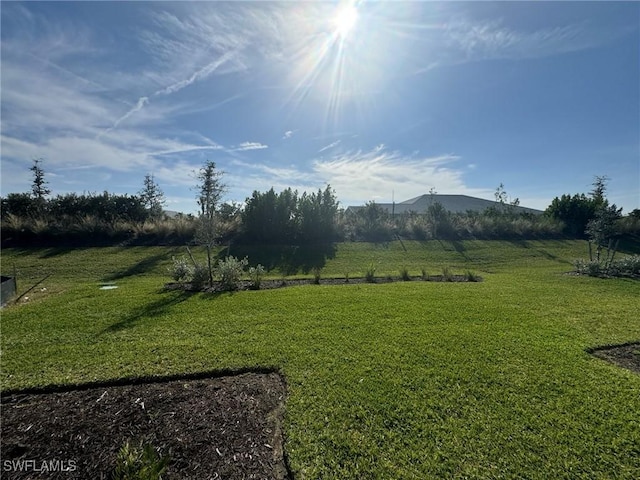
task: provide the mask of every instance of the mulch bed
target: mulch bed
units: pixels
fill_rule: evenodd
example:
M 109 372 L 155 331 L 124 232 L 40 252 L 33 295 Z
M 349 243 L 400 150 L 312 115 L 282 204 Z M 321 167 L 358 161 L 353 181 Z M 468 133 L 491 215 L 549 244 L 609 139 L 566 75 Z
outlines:
M 304 278 L 302 279 L 270 279 L 261 281 L 259 290 L 273 289 L 294 286 L 318 284 L 316 285 L 352 285 L 368 283 L 371 284 L 382 284 L 405 281 L 444 282 L 478 282 L 482 281 L 482 277 L 476 276 L 470 281 L 467 275 L 453 275 L 446 277 L 439 275 L 426 276 L 428 277 L 416 276 L 411 276 L 409 280 L 404 280 L 398 277 L 376 277 L 373 282 L 367 281 L 364 277 L 351 278 L 347 279 L 343 278 L 321 278 L 318 283 L 313 279 Z M 224 292 L 225 288 L 220 281 L 214 281 L 212 286 L 204 289 L 196 289 L 191 284 L 187 283 L 170 282 L 165 284 L 165 289 L 170 290 L 202 291 L 212 293 L 217 293 Z M 250 281 L 243 280 L 239 282 L 238 290 L 257 290 Z
M 119 450 L 128 441 L 131 446 L 152 445 L 161 457 L 169 457 L 169 463 L 162 479 L 285 479 L 289 477 L 283 451 L 282 422 L 286 392 L 285 382 L 277 372 L 264 373 L 248 373 L 216 378 L 185 378 L 119 385 L 102 385 L 55 391 L 51 393 L 9 392 L 2 397 L 2 435 L 1 440 L 2 478 L 13 479 L 59 478 L 70 479 L 111 479 Z
M 621 345 L 598 347 L 597 348 L 589 349 L 588 352 L 597 357 L 606 360 L 624 368 L 626 368 L 636 373 L 640 374 L 640 342 L 634 342 Z

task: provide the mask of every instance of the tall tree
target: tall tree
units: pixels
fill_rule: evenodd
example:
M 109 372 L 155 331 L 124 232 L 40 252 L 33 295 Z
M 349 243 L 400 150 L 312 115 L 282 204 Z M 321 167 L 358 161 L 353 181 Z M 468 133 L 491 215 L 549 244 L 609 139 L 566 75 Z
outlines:
M 200 207 L 200 216 L 213 217 L 221 198 L 225 191 L 226 187 L 222 182 L 221 178 L 224 173 L 217 169 L 214 161 L 207 160 L 196 175 L 199 182 L 198 187 L 198 195 L 197 200 Z
M 146 174 L 143 181 L 143 188 L 138 194 L 142 202 L 149 213 L 150 217 L 155 218 L 162 216 L 163 211 L 163 207 L 166 203 L 164 194 L 157 183 L 156 183 L 152 174 Z
M 32 191 L 35 198 L 40 201 L 44 200 L 44 197 L 50 194 L 51 190 L 45 186 L 49 183 L 45 179 L 45 173 L 41 165 L 43 162 L 43 158 L 34 158 L 32 167 L 30 169 L 33 173 Z
M 200 207 L 200 212 L 196 234 L 196 242 L 206 246 L 207 254 L 207 261 L 209 276 L 209 284 L 213 283 L 213 267 L 211 259 L 211 249 L 215 246 L 218 234 L 217 230 L 216 211 L 219 203 L 226 188 L 221 179 L 223 173 L 216 168 L 215 162 L 207 160 L 197 173 L 197 178 L 199 182 L 197 186 L 197 200 Z
M 594 217 L 587 222 L 586 233 L 589 239 L 589 248 L 591 257 L 591 244 L 596 244 L 596 261 L 600 262 L 602 249 L 607 247 L 607 257 L 605 261 L 605 268 L 609 268 L 610 264 L 617 248 L 617 242 L 612 249 L 613 240 L 617 233 L 616 224 L 617 220 L 621 217 L 622 208 L 618 208 L 615 204 L 610 205 L 606 196 L 608 177 L 604 176 L 596 176 L 593 183 L 593 189 L 590 193 L 596 206 Z

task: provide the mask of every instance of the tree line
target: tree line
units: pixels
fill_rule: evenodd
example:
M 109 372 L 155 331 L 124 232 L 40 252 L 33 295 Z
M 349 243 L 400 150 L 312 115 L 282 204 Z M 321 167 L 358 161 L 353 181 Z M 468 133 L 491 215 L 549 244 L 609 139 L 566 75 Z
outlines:
M 222 202 L 226 187 L 223 181 L 224 175 L 210 159 L 196 172 L 196 198 L 199 209 L 197 215 L 180 215 L 170 218 L 163 212 L 166 201 L 163 192 L 151 174 L 146 174 L 139 192 L 134 195 L 121 195 L 108 192 L 58 195 L 52 198 L 41 159 L 36 159 L 30 169 L 33 174 L 31 193 L 11 193 L 1 198 L 3 243 L 55 242 L 108 243 L 116 241 L 143 244 L 199 244 L 207 246 L 208 253 L 214 245 L 231 243 L 258 244 L 314 244 L 345 240 L 364 241 L 389 241 L 399 238 L 423 240 L 439 239 L 572 238 L 594 238 L 594 226 L 599 222 L 608 229 L 607 238 L 622 234 L 640 235 L 640 211 L 636 210 L 626 217 L 622 217 L 621 210 L 606 200 L 607 177 L 596 177 L 590 194 L 563 195 L 554 199 L 542 216 L 517 212 L 518 199 L 510 201 L 502 183 L 495 191 L 496 206 L 482 212 L 450 213 L 435 198 L 425 213 L 409 212 L 394 216 L 373 201 L 353 212 L 341 209 L 334 190 L 329 185 L 310 193 L 297 191 L 290 188 L 277 192 L 272 188 L 266 192 L 255 191 L 242 204 Z

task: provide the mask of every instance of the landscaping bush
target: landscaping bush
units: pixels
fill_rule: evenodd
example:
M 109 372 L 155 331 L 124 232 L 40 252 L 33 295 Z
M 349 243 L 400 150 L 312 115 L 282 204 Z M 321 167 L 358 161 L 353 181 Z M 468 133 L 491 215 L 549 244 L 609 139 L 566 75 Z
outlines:
M 256 267 L 252 267 L 249 269 L 249 273 L 251 280 L 251 288 L 256 290 L 260 289 L 262 278 L 265 272 L 264 268 L 260 263 Z
M 315 284 L 320 284 L 321 274 L 321 270 L 319 267 L 315 267 L 313 270 L 314 285 Z
M 209 269 L 207 265 L 203 263 L 197 263 L 194 267 L 191 280 L 192 287 L 199 290 L 208 285 L 209 281 Z
M 595 277 L 612 276 L 640 275 L 640 255 L 633 255 L 609 262 L 594 260 L 588 260 L 580 259 L 575 261 L 575 267 L 578 274 L 591 276 Z
M 218 261 L 218 265 L 216 269 L 216 273 L 220 278 L 223 288 L 227 290 L 235 290 L 239 287 L 239 283 L 243 273 L 248 265 L 248 261 L 247 257 L 240 260 L 233 256 L 227 256 L 226 258 Z
M 189 280 L 193 276 L 194 270 L 192 266 L 185 257 L 175 258 L 177 257 L 172 257 L 173 265 L 169 268 L 171 276 L 174 280 L 181 283 Z

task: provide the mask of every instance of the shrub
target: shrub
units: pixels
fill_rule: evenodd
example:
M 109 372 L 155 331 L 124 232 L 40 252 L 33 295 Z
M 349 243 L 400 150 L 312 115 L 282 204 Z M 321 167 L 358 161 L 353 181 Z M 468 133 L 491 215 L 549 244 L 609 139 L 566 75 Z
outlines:
M 465 277 L 468 282 L 477 282 L 479 279 L 478 275 L 477 275 L 473 272 L 471 270 L 467 270 L 465 274 Z
M 321 270 L 319 267 L 315 267 L 313 270 L 313 280 L 314 284 L 320 284 L 321 274 Z
M 366 282 L 372 283 L 375 282 L 375 273 L 376 269 L 374 264 L 372 262 L 368 267 L 365 273 L 365 278 Z
M 411 278 L 407 267 L 402 267 L 400 270 L 400 276 L 403 281 L 409 281 Z
M 421 275 L 422 279 L 426 281 L 429 280 L 429 276 L 427 270 L 424 268 L 422 268 L 421 271 Z
M 449 267 L 444 267 L 442 270 L 442 274 L 443 280 L 449 282 L 453 281 L 453 275 Z
M 169 457 L 160 457 L 154 448 L 149 444 L 137 447 L 133 446 L 127 441 L 121 448 L 118 453 L 115 468 L 112 477 L 115 480 L 155 480 L 159 479 L 166 469 L 169 462 Z
M 614 268 L 622 274 L 640 275 L 640 255 L 633 255 L 618 260 L 613 263 Z
M 640 255 L 632 255 L 609 263 L 607 266 L 603 261 L 579 259 L 575 261 L 575 266 L 577 274 L 587 275 L 597 277 L 605 276 L 640 275 Z
M 201 289 L 206 286 L 209 282 L 209 270 L 207 265 L 203 263 L 198 263 L 194 266 L 191 281 L 192 287 L 196 289 Z
M 187 281 L 193 276 L 194 270 L 191 264 L 187 260 L 184 256 L 180 258 L 172 257 L 173 262 L 173 266 L 169 268 L 172 278 L 176 281 L 181 283 Z
M 249 273 L 251 280 L 251 288 L 258 290 L 260 287 L 262 278 L 265 272 L 264 268 L 260 263 L 256 267 L 252 267 L 249 269 Z
M 232 256 L 227 256 L 226 258 L 218 261 L 218 265 L 216 272 L 220 278 L 222 285 L 225 290 L 236 290 L 239 286 L 240 279 L 244 271 L 248 265 L 248 261 L 247 257 L 240 260 Z

